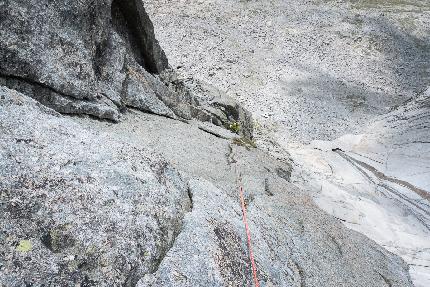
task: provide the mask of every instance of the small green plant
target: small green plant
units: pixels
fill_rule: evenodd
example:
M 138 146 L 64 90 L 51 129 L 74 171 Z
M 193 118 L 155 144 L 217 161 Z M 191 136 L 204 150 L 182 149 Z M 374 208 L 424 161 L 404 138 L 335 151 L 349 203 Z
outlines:
M 230 131 L 231 131 L 237 134 L 240 132 L 240 124 L 237 122 L 233 122 L 231 123 L 230 123 L 229 127 Z

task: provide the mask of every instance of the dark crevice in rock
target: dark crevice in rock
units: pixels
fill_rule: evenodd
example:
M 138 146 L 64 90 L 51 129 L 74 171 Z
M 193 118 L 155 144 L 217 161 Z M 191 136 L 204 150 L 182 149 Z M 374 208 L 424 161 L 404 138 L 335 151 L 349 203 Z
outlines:
M 127 277 L 123 285 L 123 287 L 132 287 L 136 286 L 140 278 L 137 266 L 133 266 L 127 275 Z
M 268 178 L 265 178 L 264 183 L 264 189 L 266 194 L 270 196 L 274 196 L 274 194 L 271 190 L 269 180 Z
M 378 273 L 382 278 L 387 285 L 388 287 L 392 287 L 393 286 L 390 280 L 379 272 Z
M 87 276 L 85 276 L 83 281 L 81 282 L 80 286 L 83 287 L 93 287 L 98 286 L 97 282 L 92 280 Z
M 101 78 L 102 72 L 102 66 L 104 65 L 105 59 L 105 53 L 107 45 L 107 40 L 105 40 L 101 42 L 96 44 L 94 57 L 93 62 L 93 68 L 95 75 L 97 79 Z
M 286 170 L 282 168 L 276 168 L 276 174 L 281 178 L 288 182 L 290 182 L 291 174 L 291 170 Z
M 306 287 L 306 277 L 305 277 L 306 275 L 303 269 L 296 261 L 292 260 L 293 263 L 297 270 L 299 274 L 300 282 L 300 287 Z
M 344 255 L 343 254 L 343 253 L 341 245 L 338 241 L 333 235 L 329 234 L 328 235 L 328 236 L 334 244 L 340 256 Z
M 151 266 L 148 272 L 152 274 L 156 273 L 159 268 L 160 265 L 170 249 L 171 249 L 175 242 L 178 234 L 182 231 L 180 230 L 178 231 L 173 228 L 174 233 L 173 238 L 170 242 L 164 242 L 158 247 L 160 248 L 159 255 L 152 259 Z M 156 215 L 155 217 L 155 221 L 156 219 L 157 224 L 161 231 L 163 235 L 163 236 L 167 234 L 167 231 L 164 225 L 161 224 L 160 220 Z M 145 274 L 139 274 L 143 276 Z
M 214 103 L 214 105 L 222 110 L 225 114 L 229 120 L 234 121 L 239 121 L 239 105 L 233 105 L 225 103 L 219 102 Z
M 118 120 L 114 120 L 107 118 L 101 118 L 95 115 L 91 114 L 82 113 L 76 112 L 77 113 L 70 112 L 66 113 L 64 112 L 60 112 L 58 113 L 63 114 L 70 117 L 81 118 L 88 118 L 95 121 L 109 123 L 114 123 L 112 124 L 118 123 Z
M 165 118 L 172 120 L 179 120 L 181 119 L 176 119 L 168 115 L 167 115 L 156 113 L 150 110 L 146 109 L 139 109 L 133 106 L 127 105 L 124 107 L 127 108 L 124 112 L 127 111 L 140 112 L 145 114 L 157 116 Z
M 415 264 L 407 264 L 410 266 L 415 266 L 419 267 L 430 268 L 430 265 Z
M 193 199 L 193 195 L 190 187 L 188 185 L 187 189 L 187 193 L 190 201 L 190 210 L 192 210 L 194 206 Z
M 299 272 L 299 273 L 301 281 L 300 286 L 302 287 L 306 287 L 306 284 L 304 276 L 304 272 L 300 267 Z
M 220 135 L 204 127 L 198 127 L 199 129 L 200 130 L 213 136 L 217 137 L 218 138 L 225 139 L 227 138 L 223 137 Z
M 121 70 L 121 73 L 126 75 L 121 85 L 120 96 L 121 106 L 125 107 L 125 106 L 127 102 L 127 96 L 128 82 L 129 75 L 127 72 L 127 54 L 124 54 L 123 63 Z
M 334 216 L 333 215 L 334 218 L 342 222 L 347 222 L 347 220 Z
M 232 130 L 233 125 L 236 133 L 244 137 L 244 138 L 252 140 L 253 138 L 253 122 L 251 114 L 242 106 L 238 103 L 221 100 L 210 103 L 211 107 L 218 109 L 224 115 L 223 118 L 219 117 L 216 113 L 214 116 L 217 120 L 221 122 L 226 129 Z
M 228 154 L 227 152 L 226 156 L 227 163 L 230 167 L 233 163 L 237 163 L 237 161 L 234 157 L 234 149 L 231 143 L 228 146 Z
M 147 14 L 141 1 L 137 0 L 114 0 L 111 5 L 112 23 L 117 32 L 124 38 L 129 45 L 129 48 L 137 62 L 149 72 L 154 74 L 158 74 L 168 67 L 167 59 L 164 53 L 158 45 L 158 43 L 154 36 L 153 25 Z
M 116 122 L 119 120 L 119 116 L 117 106 L 109 99 L 101 96 L 98 102 L 85 99 L 78 99 L 72 96 L 63 93 L 43 83 L 24 77 L 0 73 L 1 84 L 9 88 L 20 92 L 33 98 L 45 106 L 49 107 L 60 113 L 71 115 L 86 115 L 95 117 L 102 120 L 108 120 Z M 104 110 L 94 107 L 101 104 L 106 108 Z M 103 100 L 109 102 L 109 104 L 103 102 Z M 58 99 L 62 99 L 60 104 Z
M 159 269 L 161 264 L 166 256 L 170 250 L 175 244 L 177 238 L 182 231 L 183 227 L 182 224 L 184 223 L 181 223 L 181 228 L 180 226 L 179 230 L 174 231 L 173 238 L 170 243 L 166 244 L 166 246 L 163 246 L 159 256 L 155 258 L 150 269 L 148 273 L 151 274 L 155 274 Z M 144 275 L 146 274 L 138 274 L 140 275 L 138 279 L 140 279 Z M 162 231 L 163 229 L 162 227 L 159 223 L 159 225 Z
M 175 244 L 178 237 L 182 232 L 184 228 L 184 218 L 186 213 L 188 212 L 192 212 L 194 206 L 193 197 L 192 191 L 189 185 L 187 187 L 187 196 L 189 200 L 190 204 L 190 208 L 185 210 L 183 216 L 178 224 L 180 226 L 177 228 L 173 228 L 173 237 L 171 241 L 163 247 L 161 251 L 159 256 L 155 259 L 153 264 L 148 273 L 150 274 L 154 274 L 159 270 L 160 266 L 170 250 L 172 249 Z M 161 224 L 158 218 L 156 217 L 157 222 L 160 228 L 163 232 L 163 233 L 167 233 L 167 231 Z M 141 275 L 138 279 L 139 279 L 144 275 L 140 274 Z M 138 280 L 135 282 L 137 283 Z
M 49 90 L 51 92 L 55 93 L 64 97 L 75 99 L 73 96 L 70 96 L 63 93 L 55 89 L 48 85 L 25 77 L 0 73 L 0 78 L 2 78 L 6 80 L 11 80 L 20 82 L 24 82 L 32 86 L 36 86 L 45 89 Z M 6 86 L 9 86 L 7 82 L 6 81 Z M 12 88 L 10 87 L 9 88 L 17 90 L 15 89 L 17 88 Z

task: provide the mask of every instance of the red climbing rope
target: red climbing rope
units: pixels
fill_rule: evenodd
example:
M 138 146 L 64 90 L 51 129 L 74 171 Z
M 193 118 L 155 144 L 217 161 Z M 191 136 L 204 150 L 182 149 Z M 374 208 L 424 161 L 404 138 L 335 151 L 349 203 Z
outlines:
M 252 248 L 251 239 L 251 235 L 247 221 L 246 210 L 243 187 L 242 186 L 239 181 L 239 189 L 241 205 L 242 208 L 243 220 L 245 226 L 247 237 L 248 247 L 249 251 L 249 255 L 251 263 L 253 275 L 253 279 L 255 284 L 255 287 L 260 287 L 259 282 L 257 276 L 257 271 L 253 253 Z

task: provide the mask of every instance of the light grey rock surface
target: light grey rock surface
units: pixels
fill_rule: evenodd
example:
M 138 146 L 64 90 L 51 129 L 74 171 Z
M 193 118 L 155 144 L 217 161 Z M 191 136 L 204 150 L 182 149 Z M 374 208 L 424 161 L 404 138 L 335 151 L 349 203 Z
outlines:
M 411 275 L 417 287 L 425 287 L 430 285 L 430 167 L 430 88 L 416 99 L 406 103 L 387 114 L 378 118 L 359 135 L 346 135 L 333 141 L 315 141 L 307 147 L 296 149 L 289 149 L 296 165 L 292 177 L 297 184 L 308 190 L 316 190 L 315 199 L 318 205 L 326 211 L 343 221 L 349 228 L 362 232 L 389 250 L 403 257 L 410 266 Z
M 171 65 L 178 68 L 183 77 L 193 77 L 222 89 L 250 110 L 254 119 L 254 141 L 277 158 L 294 160 L 292 180 L 306 190 L 313 191 L 315 200 L 324 210 L 340 219 L 345 225 L 370 237 L 389 250 L 403 257 L 410 264 L 414 284 L 421 287 L 430 286 L 428 264 L 429 237 L 428 230 L 428 172 L 430 165 L 427 158 L 429 136 L 428 125 L 430 108 L 426 104 L 417 109 L 417 100 L 429 86 L 430 74 L 430 2 L 417 0 L 343 1 L 286 1 L 282 0 L 268 1 L 191 0 L 186 2 L 143 0 L 155 24 L 155 32 L 171 61 Z M 346 147 L 343 156 L 331 149 Z
M 251 285 L 252 281 L 247 252 L 245 232 L 242 221 L 236 179 L 236 171 L 241 172 L 247 205 L 254 250 L 262 286 L 388 286 L 412 286 L 406 267 L 398 258 L 365 237 L 343 227 L 341 223 L 319 210 L 306 193 L 288 182 L 291 171 L 289 164 L 278 161 L 257 149 L 249 149 L 201 130 L 198 126 L 136 112 L 127 113 L 125 120 L 117 125 L 83 119 L 74 119 L 85 126 L 127 139 L 130 143 L 154 148 L 170 161 L 189 182 L 189 189 L 193 204 L 192 211 L 185 216 L 183 229 L 156 272 L 144 276 L 137 286 L 232 286 Z
M 275 160 L 262 151 L 245 148 L 201 130 L 198 126 L 138 112 L 129 112 L 121 123 L 116 124 L 84 118 L 68 118 L 15 91 L 2 88 L 1 93 L 1 209 L 1 284 L 8 286 L 20 286 L 28 282 L 36 286 L 72 286 L 77 283 L 83 286 L 234 286 L 251 281 L 236 181 L 236 170 L 242 174 L 255 254 L 262 286 L 339 286 L 412 286 L 406 263 L 365 237 L 347 229 L 315 206 L 308 194 L 288 182 L 291 171 L 290 165 Z M 166 157 L 183 175 L 184 180 L 160 157 L 147 150 L 152 149 Z
M 182 226 L 183 217 L 191 208 L 187 184 L 165 159 L 143 147 L 130 144 L 125 140 L 118 140 L 106 133 L 89 130 L 18 92 L 1 87 L 0 94 L 0 285 L 9 287 L 36 286 L 134 286 L 144 274 L 155 271 L 162 258 L 173 243 Z

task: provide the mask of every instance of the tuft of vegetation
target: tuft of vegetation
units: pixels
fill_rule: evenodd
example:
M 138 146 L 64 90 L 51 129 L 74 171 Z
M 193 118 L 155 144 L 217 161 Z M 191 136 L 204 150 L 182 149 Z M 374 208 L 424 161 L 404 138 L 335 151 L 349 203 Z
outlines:
M 229 130 L 237 134 L 239 133 L 241 128 L 240 129 L 240 124 L 237 122 L 232 122 L 231 124 L 230 122 L 228 129 L 229 127 Z

